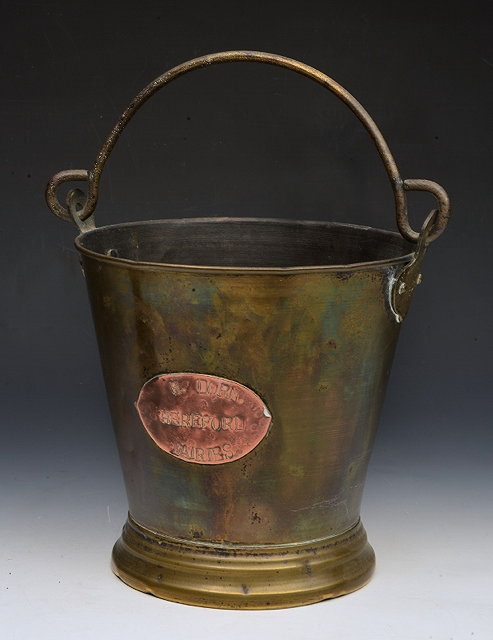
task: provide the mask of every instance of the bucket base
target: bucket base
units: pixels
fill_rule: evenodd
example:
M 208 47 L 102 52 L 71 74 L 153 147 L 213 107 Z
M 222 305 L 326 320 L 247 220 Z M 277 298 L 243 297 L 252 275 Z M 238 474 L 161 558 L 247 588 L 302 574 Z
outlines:
M 166 537 L 142 527 L 129 516 L 122 533 L 113 550 L 112 567 L 115 574 L 131 587 L 171 601 L 201 606 L 228 609 L 270 609 L 299 606 L 350 593 L 368 583 L 374 568 L 375 557 L 361 522 L 345 533 L 314 542 L 258 546 L 195 543 Z

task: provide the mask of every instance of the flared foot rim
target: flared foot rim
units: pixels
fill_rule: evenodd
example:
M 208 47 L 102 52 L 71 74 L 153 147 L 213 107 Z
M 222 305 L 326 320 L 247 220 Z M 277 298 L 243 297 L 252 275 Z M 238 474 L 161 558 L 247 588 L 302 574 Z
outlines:
M 265 545 L 207 544 L 173 539 L 151 531 L 137 523 L 129 516 L 120 538 L 113 548 L 112 569 L 119 578 L 131 587 L 164 599 L 185 604 L 224 609 L 271 609 L 300 606 L 343 595 L 359 589 L 370 580 L 375 564 L 375 557 L 360 521 L 349 531 L 323 540 L 283 545 Z

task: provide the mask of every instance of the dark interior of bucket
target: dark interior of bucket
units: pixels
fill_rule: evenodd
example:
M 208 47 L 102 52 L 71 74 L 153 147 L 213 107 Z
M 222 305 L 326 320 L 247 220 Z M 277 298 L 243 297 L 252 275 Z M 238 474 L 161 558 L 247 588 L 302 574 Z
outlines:
M 166 220 L 123 224 L 98 228 L 79 237 L 77 243 L 79 247 L 100 254 L 140 262 L 163 263 L 180 265 L 239 267 L 283 267 L 340 265 L 398 259 L 412 252 L 415 247 L 396 233 L 344 224 L 320 222 L 301 222 L 281 220 L 204 218 L 200 219 Z

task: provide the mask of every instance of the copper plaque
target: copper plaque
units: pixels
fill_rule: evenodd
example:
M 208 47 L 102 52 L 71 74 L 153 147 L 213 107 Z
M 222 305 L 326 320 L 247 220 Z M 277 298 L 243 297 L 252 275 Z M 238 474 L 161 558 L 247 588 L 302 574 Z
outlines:
M 220 464 L 237 460 L 253 450 L 265 436 L 271 422 L 271 415 L 264 403 L 256 393 L 238 382 L 212 375 L 189 373 L 161 374 L 148 380 L 141 389 L 136 406 L 143 424 L 150 436 L 161 449 L 182 460 L 202 464 Z

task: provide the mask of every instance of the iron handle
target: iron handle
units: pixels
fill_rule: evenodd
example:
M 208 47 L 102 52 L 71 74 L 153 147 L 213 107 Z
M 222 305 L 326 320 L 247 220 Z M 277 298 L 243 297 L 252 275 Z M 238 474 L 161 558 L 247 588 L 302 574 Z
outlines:
M 67 208 L 60 203 L 57 196 L 57 190 L 64 182 L 81 181 L 90 181 L 88 170 L 76 169 L 71 170 L 64 170 L 54 175 L 48 183 L 45 192 L 45 197 L 48 204 L 53 213 L 62 219 L 70 221 L 73 219 L 69 212 L 69 204 L 67 201 Z
M 448 196 L 442 187 L 434 182 L 426 180 L 402 180 L 394 159 L 382 134 L 369 114 L 355 98 L 332 78 L 310 66 L 295 60 L 274 54 L 254 51 L 229 51 L 207 55 L 190 60 L 173 68 L 157 78 L 143 89 L 130 104 L 120 117 L 102 146 L 91 171 L 80 170 L 66 171 L 55 174 L 46 187 L 46 200 L 53 213 L 64 220 L 74 220 L 78 226 L 80 221 L 87 220 L 94 212 L 98 199 L 99 185 L 103 169 L 108 158 L 123 130 L 141 106 L 161 88 L 175 79 L 195 69 L 226 62 L 247 61 L 274 65 L 292 70 L 313 80 L 332 92 L 353 111 L 367 130 L 378 150 L 388 175 L 394 194 L 397 226 L 403 237 L 416 244 L 421 234 L 411 228 L 408 218 L 406 191 L 413 190 L 421 190 L 430 192 L 437 198 L 439 206 L 435 220 L 427 238 L 427 243 L 436 239 L 444 230 L 448 222 L 450 208 Z M 75 191 L 71 191 L 67 199 L 67 208 L 58 201 L 57 190 L 60 184 L 72 179 L 88 181 L 87 197 L 83 208 L 74 214 L 76 208 L 71 200 L 74 196 Z

